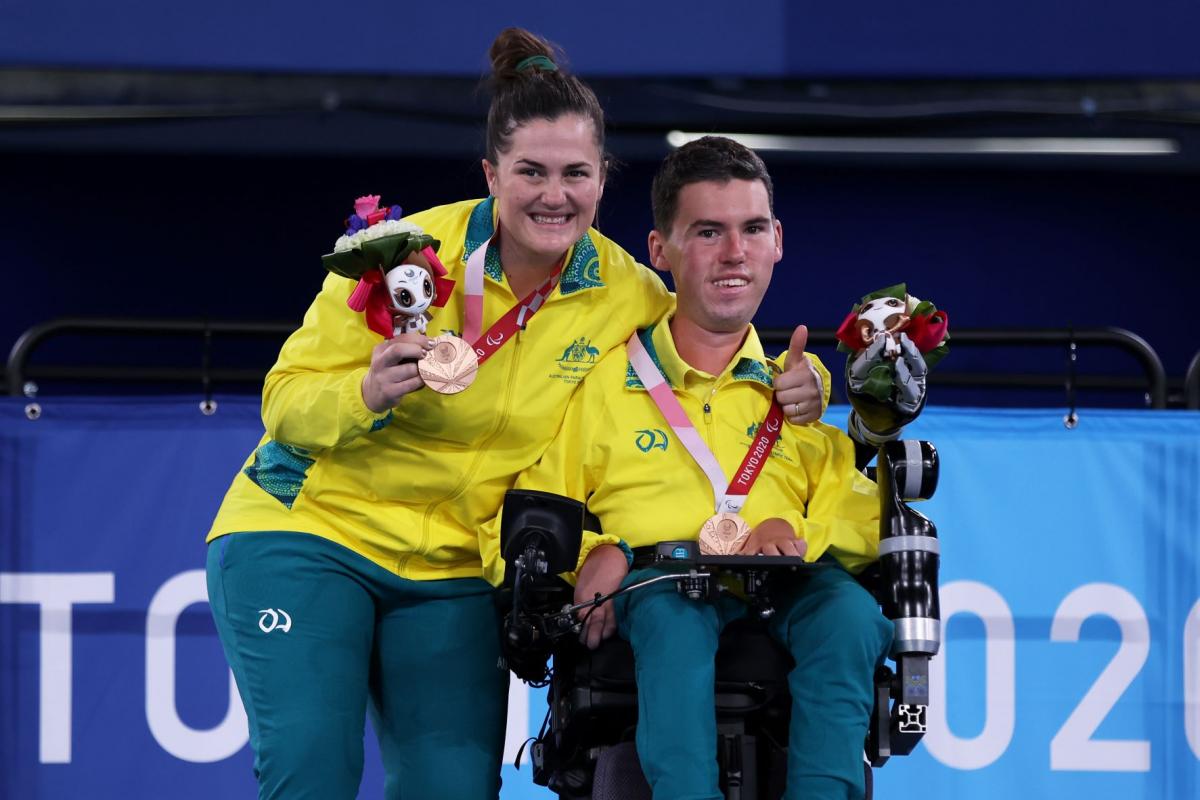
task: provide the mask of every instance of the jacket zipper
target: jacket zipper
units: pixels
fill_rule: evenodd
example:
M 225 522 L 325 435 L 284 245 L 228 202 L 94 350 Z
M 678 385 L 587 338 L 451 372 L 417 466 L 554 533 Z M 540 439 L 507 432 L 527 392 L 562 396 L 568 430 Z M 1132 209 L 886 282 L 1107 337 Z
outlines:
M 414 555 L 425 555 L 429 548 L 430 522 L 435 511 L 446 503 L 456 499 L 470 486 L 482 460 L 486 457 L 491 445 L 506 427 L 510 417 L 510 411 L 514 389 L 516 383 L 515 376 L 519 366 L 523 329 L 519 329 L 511 345 L 513 356 L 505 383 L 506 387 L 500 411 L 492 429 L 481 442 L 476 450 L 474 459 L 464 472 L 457 485 L 443 497 L 427 505 L 422 520 L 421 539 L 417 548 L 398 559 L 396 571 L 403 577 L 403 570 Z

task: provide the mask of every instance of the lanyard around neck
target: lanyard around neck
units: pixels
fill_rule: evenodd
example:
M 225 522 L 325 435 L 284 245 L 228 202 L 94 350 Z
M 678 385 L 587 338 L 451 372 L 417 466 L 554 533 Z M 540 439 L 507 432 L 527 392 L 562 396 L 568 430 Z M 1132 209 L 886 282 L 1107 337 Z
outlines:
M 565 259 L 561 260 L 547 279 L 501 317 L 482 336 L 484 272 L 487 251 L 490 247 L 497 246 L 499 230 L 467 258 L 464 292 L 464 317 L 463 338 L 472 345 L 481 364 L 526 325 L 530 317 L 541 307 L 557 285 Z
M 650 396 L 682 444 L 709 479 L 714 492 L 716 513 L 738 513 L 744 504 L 747 495 L 763 469 L 771 451 L 781 432 L 783 421 L 782 409 L 773 399 L 766 417 L 760 425 L 746 455 L 731 482 L 727 479 L 716 458 L 692 424 L 678 400 L 636 333 L 627 342 L 631 364 Z

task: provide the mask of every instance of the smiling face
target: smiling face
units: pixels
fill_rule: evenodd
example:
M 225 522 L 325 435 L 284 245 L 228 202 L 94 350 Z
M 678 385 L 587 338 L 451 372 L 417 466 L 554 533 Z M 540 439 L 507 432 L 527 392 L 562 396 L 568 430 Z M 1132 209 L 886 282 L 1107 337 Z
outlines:
M 484 159 L 483 167 L 489 190 L 496 199 L 501 228 L 501 258 L 506 267 L 547 267 L 561 259 L 569 247 L 581 238 L 593 221 L 603 188 L 602 162 L 593 124 L 588 118 L 567 113 L 553 120 L 533 119 L 517 127 L 510 138 L 508 151 L 498 154 L 496 164 Z
M 649 236 L 651 262 L 656 269 L 672 272 L 677 294 L 677 313 L 707 331 L 723 333 L 740 331 L 751 321 L 768 287 L 774 265 L 782 258 L 782 229 L 778 221 L 773 219 L 766 187 L 761 180 L 732 179 L 727 181 L 702 181 L 686 185 L 679 192 L 675 217 L 668 235 L 654 229 Z

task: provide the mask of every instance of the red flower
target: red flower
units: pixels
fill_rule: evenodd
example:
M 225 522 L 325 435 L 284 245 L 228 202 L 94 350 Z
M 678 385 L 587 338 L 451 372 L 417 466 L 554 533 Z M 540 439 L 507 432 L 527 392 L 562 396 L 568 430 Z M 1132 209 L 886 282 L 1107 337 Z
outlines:
M 862 341 L 857 326 L 857 312 L 852 310 L 846 317 L 837 330 L 836 334 L 836 338 L 851 350 L 856 352 L 863 349 L 865 345 Z
M 428 246 L 421 251 L 434 273 L 433 278 L 435 286 L 435 300 L 430 304 L 434 307 L 443 307 L 450 298 L 454 287 L 455 282 L 447 277 L 448 271 L 438 257 L 432 246 Z
M 925 316 L 914 316 L 906 329 L 905 333 L 921 353 L 926 353 L 938 347 L 945 340 L 948 327 L 948 315 L 943 311 L 937 311 Z
M 347 305 L 353 310 L 364 312 L 368 328 L 389 340 L 393 334 L 393 324 L 387 288 L 380 270 L 374 269 L 363 274 L 347 301 Z

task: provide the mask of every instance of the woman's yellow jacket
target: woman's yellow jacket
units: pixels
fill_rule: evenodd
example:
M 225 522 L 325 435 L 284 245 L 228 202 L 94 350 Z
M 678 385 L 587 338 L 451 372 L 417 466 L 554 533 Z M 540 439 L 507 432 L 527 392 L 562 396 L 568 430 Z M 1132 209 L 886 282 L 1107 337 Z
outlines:
M 483 364 L 473 385 L 458 395 L 440 395 L 427 388 L 405 396 L 394 410 L 378 416 L 365 407 L 360 391 L 373 347 L 382 341 L 346 303 L 355 282 L 331 274 L 306 314 L 301 328 L 290 336 L 265 381 L 262 410 L 266 434 L 235 477 L 209 533 L 208 540 L 230 533 L 272 530 L 307 532 L 341 544 L 400 576 L 420 580 L 481 576 L 478 533 L 499 511 L 503 496 L 521 471 L 535 463 L 558 432 L 572 391 L 603 355 L 669 311 L 673 300 L 658 276 L 594 229 L 589 231 L 568 254 L 558 287 L 518 335 Z M 454 294 L 429 322 L 428 334 L 461 333 L 465 258 L 492 235 L 496 219 L 491 198 L 439 207 L 408 217 L 441 243 L 438 253 L 456 284 Z M 516 303 L 492 249 L 485 267 L 484 330 Z

